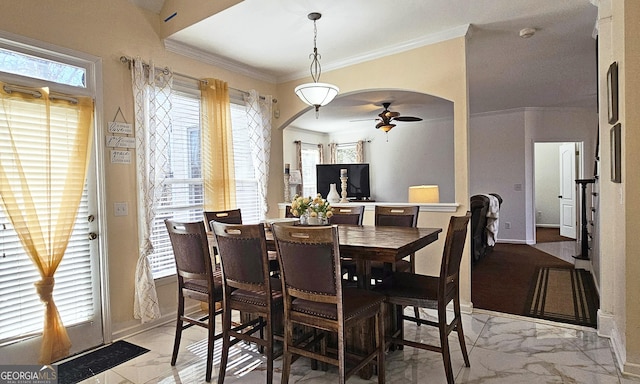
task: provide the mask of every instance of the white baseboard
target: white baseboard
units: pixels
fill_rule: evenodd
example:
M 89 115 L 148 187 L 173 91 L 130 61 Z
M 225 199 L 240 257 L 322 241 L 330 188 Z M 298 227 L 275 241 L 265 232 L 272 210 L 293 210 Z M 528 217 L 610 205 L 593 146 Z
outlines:
M 560 228 L 560 225 L 558 224 L 536 224 L 536 227 L 547 228 L 556 228 L 554 229 Z
M 113 333 L 112 334 L 112 341 L 123 339 L 148 330 L 154 328 L 176 321 L 177 312 L 173 310 L 173 312 L 161 315 L 160 318 L 148 323 L 141 323 L 138 319 L 136 324 L 123 328 Z M 200 304 L 197 303 L 185 309 L 185 313 L 194 313 L 200 310 Z

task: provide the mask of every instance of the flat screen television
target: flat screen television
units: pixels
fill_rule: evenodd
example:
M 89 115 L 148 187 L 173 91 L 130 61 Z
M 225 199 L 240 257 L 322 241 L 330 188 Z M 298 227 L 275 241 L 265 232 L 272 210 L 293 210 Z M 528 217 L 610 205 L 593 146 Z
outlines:
M 364 200 L 369 199 L 371 195 L 370 188 L 369 167 L 369 163 L 352 163 L 348 164 L 316 164 L 316 178 L 317 192 L 325 198 L 329 192 L 330 184 L 335 183 L 337 191 L 341 196 L 341 184 L 340 175 L 341 169 L 347 169 L 347 197 L 351 200 Z

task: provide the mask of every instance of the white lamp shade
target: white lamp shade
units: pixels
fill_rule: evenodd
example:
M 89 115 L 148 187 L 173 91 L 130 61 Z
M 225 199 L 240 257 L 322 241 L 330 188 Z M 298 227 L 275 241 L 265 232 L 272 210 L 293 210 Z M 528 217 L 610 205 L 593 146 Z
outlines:
M 312 83 L 307 83 L 299 85 L 295 88 L 295 92 L 300 99 L 307 104 L 313 106 L 323 106 L 329 103 L 335 98 L 339 91 L 338 87 L 331 84 L 314 82 Z
M 436 185 L 420 185 L 416 186 L 410 186 L 408 194 L 408 201 L 411 203 L 439 203 L 439 187 Z

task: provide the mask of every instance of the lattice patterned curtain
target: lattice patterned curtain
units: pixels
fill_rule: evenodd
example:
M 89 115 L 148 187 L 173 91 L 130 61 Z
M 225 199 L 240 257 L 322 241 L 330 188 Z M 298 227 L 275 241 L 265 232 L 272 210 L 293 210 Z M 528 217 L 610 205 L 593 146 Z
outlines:
M 364 161 L 364 142 L 363 140 L 359 140 L 356 144 L 356 162 L 359 163 L 363 163 Z
M 158 202 L 162 192 L 162 185 L 168 166 L 167 154 L 171 127 L 170 112 L 172 108 L 171 96 L 172 90 L 173 74 L 167 70 L 155 70 L 153 63 L 146 65 L 139 59 L 135 59 L 133 63 L 132 76 L 136 141 L 136 156 L 139 216 L 142 220 L 139 224 L 139 255 L 136 268 L 135 278 L 134 317 L 143 323 L 160 318 L 160 312 L 155 284 L 148 257 L 154 253 L 151 237 Z
M 204 209 L 213 211 L 231 209 L 236 207 L 236 195 L 234 170 L 230 104 L 228 86 L 226 82 L 216 79 L 208 79 L 201 83 L 202 145 L 202 171 L 204 187 Z
M 324 152 L 323 144 L 318 144 L 317 147 L 318 147 L 319 157 L 319 164 L 323 164 L 325 163 L 325 159 Z
M 255 177 L 258 182 L 258 191 L 261 202 L 260 220 L 265 219 L 268 208 L 267 196 L 270 156 L 271 134 L 272 98 L 270 95 L 264 96 L 264 101 L 260 96 L 256 90 L 250 90 L 246 96 L 247 116 L 249 135 L 249 142 L 253 161 Z
M 54 275 L 65 253 L 75 222 L 84 187 L 91 146 L 93 110 L 93 99 L 85 97 L 77 98 L 78 102 L 74 103 L 50 96 L 48 88 L 28 89 L 38 97 L 20 92 L 6 93 L 4 84 L 0 83 L 0 193 L 2 205 L 14 228 L 26 253 L 40 273 L 41 279 L 35 283 L 36 290 L 44 306 L 44 322 L 39 362 L 46 365 L 68 355 L 71 343 L 53 299 Z
M 336 164 L 337 162 L 337 143 L 328 143 L 330 156 L 329 162 L 331 164 Z

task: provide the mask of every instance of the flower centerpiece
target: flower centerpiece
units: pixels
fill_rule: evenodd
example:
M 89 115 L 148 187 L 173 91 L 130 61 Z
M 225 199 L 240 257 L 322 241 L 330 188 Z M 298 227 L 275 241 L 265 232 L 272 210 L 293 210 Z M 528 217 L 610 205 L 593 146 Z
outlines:
M 333 215 L 333 209 L 328 201 L 326 201 L 319 193 L 315 198 L 307 197 L 303 197 L 296 194 L 292 200 L 291 209 L 291 213 L 295 216 L 300 218 L 300 223 L 304 225 L 325 225 L 328 223 L 328 219 Z

